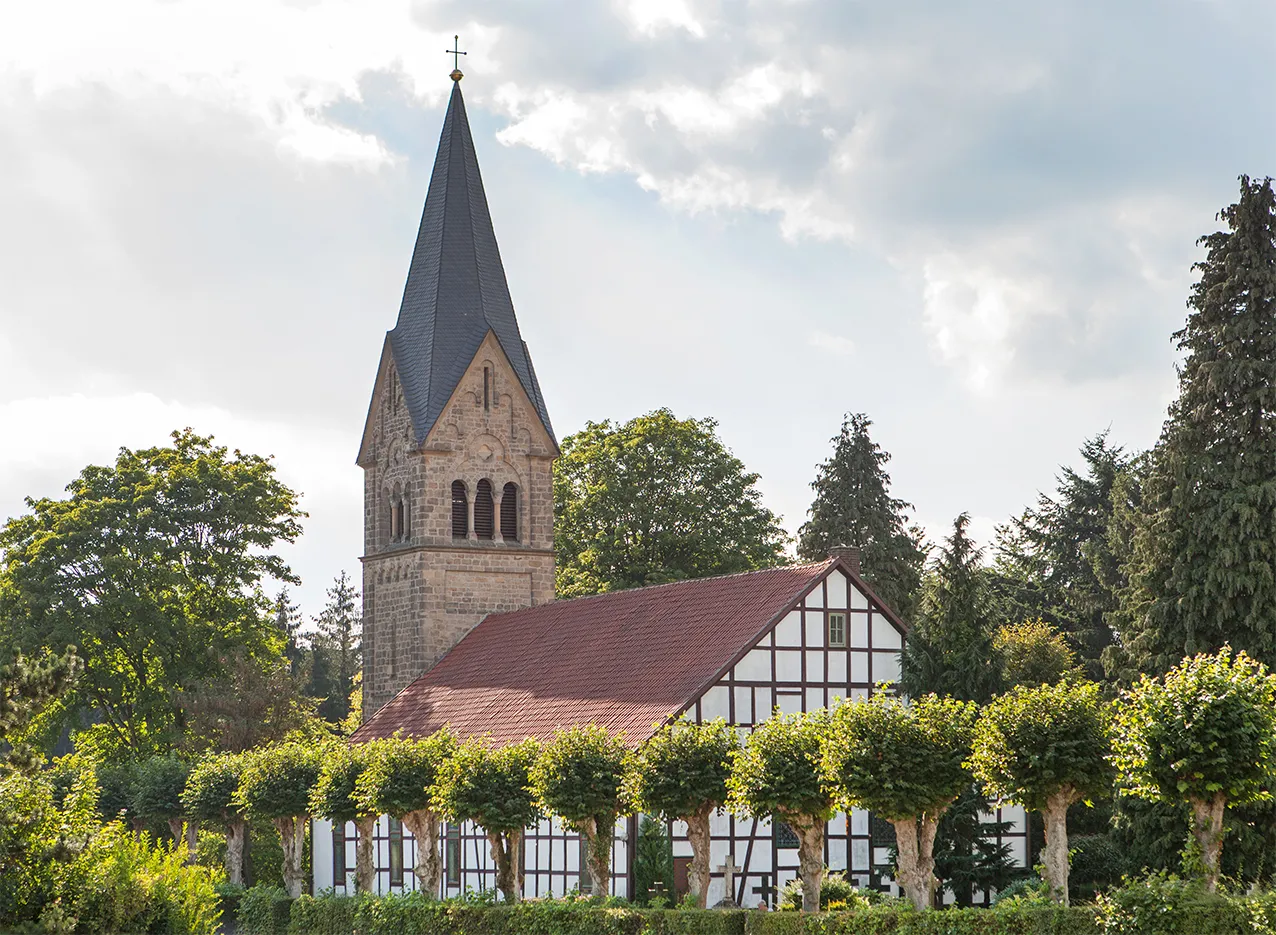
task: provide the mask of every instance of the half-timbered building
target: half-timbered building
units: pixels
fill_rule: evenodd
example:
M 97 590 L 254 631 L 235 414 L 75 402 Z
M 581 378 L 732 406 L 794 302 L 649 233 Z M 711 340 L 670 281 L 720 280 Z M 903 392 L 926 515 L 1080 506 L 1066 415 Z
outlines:
M 824 561 L 555 602 L 551 463 L 559 451 L 531 360 L 515 319 L 455 70 L 453 87 L 396 326 L 385 339 L 358 458 L 365 475 L 363 585 L 365 722 L 352 739 L 359 743 L 396 734 L 422 737 L 448 724 L 460 737 L 489 737 L 493 743 L 550 737 L 556 729 L 592 722 L 622 734 L 637 746 L 671 718 L 726 719 L 744 735 L 774 712 L 809 711 L 870 694 L 878 684 L 896 680 L 908 627 L 861 579 L 855 549 L 840 550 Z M 720 813 L 712 817 L 711 905 L 727 897 L 749 907 L 772 895 L 797 874 L 797 840 L 786 827 Z M 824 863 L 865 885 L 886 885 L 890 826 L 854 811 L 829 821 Z M 583 888 L 580 840 L 548 819 L 526 833 L 522 857 L 527 897 L 558 895 Z M 444 870 L 438 896 L 494 887 L 494 868 L 481 830 L 448 824 L 440 842 Z M 315 889 L 352 887 L 355 828 L 315 820 L 312 839 Z M 384 892 L 414 889 L 415 842 L 399 823 L 383 816 L 376 831 L 377 889 Z M 613 895 L 631 896 L 636 820 L 618 821 L 613 842 Z M 672 827 L 676 885 L 684 880 L 691 853 L 684 829 Z M 1025 859 L 1021 819 L 1012 844 Z

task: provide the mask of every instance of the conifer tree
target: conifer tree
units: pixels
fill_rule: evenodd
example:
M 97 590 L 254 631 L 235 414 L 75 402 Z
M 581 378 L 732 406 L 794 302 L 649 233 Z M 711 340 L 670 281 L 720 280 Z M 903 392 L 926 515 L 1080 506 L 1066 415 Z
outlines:
M 1121 448 L 1109 444 L 1106 431 L 1087 440 L 1081 448 L 1082 468 L 1062 467 L 1054 494 L 1040 493 L 1036 503 L 999 530 L 994 585 L 1004 618 L 1011 622 L 1040 618 L 1067 633 L 1081 654 L 1091 677 L 1101 676 L 1100 658 L 1113 639 L 1107 618 L 1116 607 L 1116 594 L 1111 586 L 1113 557 L 1108 538 L 1113 509 L 1113 490 L 1118 478 L 1131 461 Z
M 1179 391 L 1149 462 L 1123 568 L 1128 580 L 1114 619 L 1132 666 L 1145 671 L 1165 672 L 1185 655 L 1213 650 L 1227 643 L 1266 663 L 1276 664 L 1276 436 L 1276 200 L 1270 179 L 1254 181 L 1242 176 L 1239 201 L 1220 212 L 1227 229 L 1202 237 L 1207 257 L 1194 266 L 1200 274 L 1188 301 L 1190 311 L 1185 327 L 1173 336 L 1186 356 L 1179 373 Z
M 349 698 L 354 685 L 354 675 L 360 669 L 361 646 L 361 615 L 357 607 L 358 593 L 344 569 L 337 577 L 327 592 L 328 602 L 315 622 L 318 631 L 314 638 L 315 665 L 312 680 L 319 671 L 326 671 L 332 681 L 319 706 L 319 715 L 334 724 L 342 721 L 349 712 Z
M 965 512 L 956 518 L 952 533 L 939 548 L 923 586 L 916 622 L 903 654 L 901 684 L 910 696 L 917 697 L 930 692 L 967 701 L 986 702 L 997 689 L 998 673 L 992 649 L 992 621 L 993 607 L 985 569 L 981 566 L 982 552 L 968 534 L 970 515 Z
M 82 669 L 82 660 L 76 655 L 74 646 L 70 646 L 60 657 L 46 651 L 42 657 L 31 657 L 18 653 L 11 662 L 0 667 L 0 778 L 9 770 L 31 770 L 41 761 L 38 752 L 19 741 L 17 736 L 45 706 L 67 690 Z
M 810 486 L 816 491 L 807 522 L 799 530 L 798 555 L 805 560 L 819 560 L 828 555 L 831 547 L 841 545 L 858 546 L 862 552 L 862 575 L 875 592 L 895 611 L 906 618 L 911 616 L 925 558 L 922 531 L 908 523 L 911 504 L 890 495 L 890 478 L 884 469 L 891 456 L 872 440 L 868 430 L 872 423 L 864 413 L 846 415 L 839 434 L 832 439 L 834 454 L 817 468 L 817 476 Z

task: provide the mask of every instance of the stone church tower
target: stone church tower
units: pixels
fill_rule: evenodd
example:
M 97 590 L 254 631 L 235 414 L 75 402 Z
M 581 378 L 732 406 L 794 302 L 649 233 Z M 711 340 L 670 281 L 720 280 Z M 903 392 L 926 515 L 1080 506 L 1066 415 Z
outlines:
M 559 451 L 538 381 L 516 320 L 484 192 L 457 71 L 397 321 L 384 343 L 357 462 L 365 471 L 363 586 L 364 710 L 365 719 L 438 660 L 485 615 L 552 600 L 554 584 L 551 465 Z

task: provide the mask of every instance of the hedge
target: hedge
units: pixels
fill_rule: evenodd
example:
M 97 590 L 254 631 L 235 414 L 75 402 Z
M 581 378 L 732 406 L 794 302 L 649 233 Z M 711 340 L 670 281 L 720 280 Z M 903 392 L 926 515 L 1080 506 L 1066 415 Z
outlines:
M 528 901 L 512 906 L 429 900 L 415 894 L 376 897 L 325 895 L 289 900 L 281 888 L 261 886 L 246 891 L 240 901 L 239 924 L 242 935 L 551 935 L 1276 935 L 1276 896 L 1189 898 L 1158 891 L 1157 881 L 1144 880 L 1124 886 L 1091 906 L 1067 908 L 1013 900 L 990 909 L 954 909 L 926 912 L 892 906 L 812 914 L 750 910 L 656 910 L 607 905 L 588 900 Z

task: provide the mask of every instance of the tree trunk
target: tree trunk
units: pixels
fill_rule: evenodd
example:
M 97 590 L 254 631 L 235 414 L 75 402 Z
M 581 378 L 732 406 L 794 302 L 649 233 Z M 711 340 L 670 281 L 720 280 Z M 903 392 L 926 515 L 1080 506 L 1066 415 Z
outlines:
M 289 897 L 295 899 L 300 896 L 305 882 L 302 866 L 307 820 L 306 816 L 293 816 L 273 819 L 272 822 L 280 834 L 283 852 L 283 873 L 284 885 Z
M 488 832 L 490 852 L 497 869 L 496 879 L 497 885 L 507 903 L 519 902 L 523 883 L 523 869 L 517 857 L 520 852 L 523 832 L 519 830 L 504 834 Z
M 614 817 L 608 820 L 608 816 L 602 816 L 602 820 L 592 817 L 581 823 L 580 832 L 585 839 L 586 845 L 587 868 L 592 885 L 591 889 L 594 896 L 605 897 L 610 894 L 610 868 L 613 830 L 615 821 Z
M 819 912 L 824 862 L 824 842 L 826 822 L 806 815 L 779 815 L 791 827 L 798 839 L 799 873 L 803 890 L 802 911 L 812 913 Z
M 709 817 L 710 810 L 706 808 L 686 817 L 687 835 L 692 851 L 692 859 L 688 874 L 690 893 L 695 898 L 697 907 L 707 909 L 708 890 L 711 877 L 710 856 L 711 843 Z M 728 898 L 734 894 L 726 894 Z
M 1066 786 L 1049 797 L 1042 812 L 1045 835 L 1045 846 L 1043 854 L 1044 874 L 1051 898 L 1065 906 L 1069 904 L 1068 882 L 1069 870 L 1067 828 L 1066 824 L 1067 812 L 1075 797 L 1071 786 Z
M 439 894 L 440 875 L 441 871 L 438 839 L 439 821 L 437 814 L 426 810 L 405 813 L 401 819 L 403 826 L 409 830 L 414 837 L 416 857 L 414 871 L 418 881 L 418 891 L 428 898 L 436 898 Z
M 226 822 L 225 832 L 227 845 L 226 858 L 226 869 L 228 882 L 233 885 L 244 885 L 244 849 L 246 833 L 246 822 L 239 819 Z
M 197 849 L 198 822 L 192 818 L 186 821 L 185 834 L 188 855 L 187 859 L 187 863 L 193 865 L 196 859 Z
M 363 816 L 355 821 L 357 831 L 355 888 L 357 893 L 372 893 L 374 888 L 375 871 L 374 856 L 374 839 L 377 816 Z
M 929 867 L 924 867 L 921 855 L 921 843 L 917 819 L 892 820 L 896 835 L 897 855 L 897 881 L 916 909 L 923 910 L 933 908 L 934 895 L 933 856 L 929 859 Z M 930 843 L 933 850 L 933 831 Z
M 184 822 L 181 817 L 169 817 L 167 821 L 173 841 L 175 847 L 183 841 L 183 826 Z
M 1193 815 L 1193 834 L 1201 851 L 1201 858 L 1205 869 L 1207 890 L 1212 893 L 1217 891 L 1220 873 L 1220 864 L 1224 833 L 1223 824 L 1226 802 L 1226 795 L 1218 794 L 1211 799 L 1192 799 L 1191 804 Z

